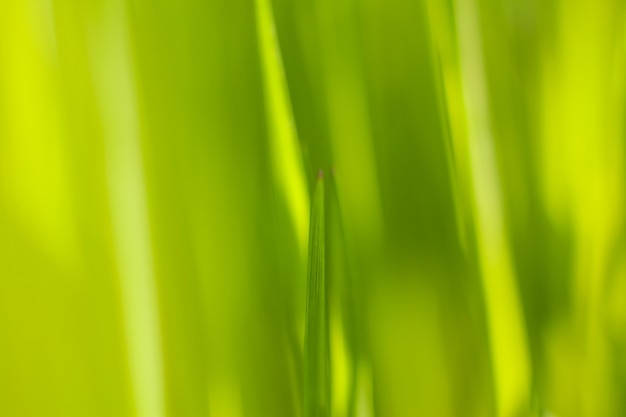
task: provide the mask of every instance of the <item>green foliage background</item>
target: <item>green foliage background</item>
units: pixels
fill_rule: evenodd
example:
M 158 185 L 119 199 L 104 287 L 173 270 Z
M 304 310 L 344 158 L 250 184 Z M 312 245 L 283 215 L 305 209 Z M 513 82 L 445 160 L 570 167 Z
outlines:
M 624 251 L 626 31 L 621 0 L 4 0 L 0 1 L 0 416 L 280 417 L 529 416 L 623 416 L 626 411 L 626 261 Z

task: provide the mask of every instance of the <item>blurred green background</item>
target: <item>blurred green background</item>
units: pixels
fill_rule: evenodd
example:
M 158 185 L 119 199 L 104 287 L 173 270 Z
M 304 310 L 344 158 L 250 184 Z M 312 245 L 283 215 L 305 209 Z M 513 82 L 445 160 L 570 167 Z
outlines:
M 621 0 L 0 0 L 0 417 L 102 416 L 175 417 L 445 417 L 450 416 L 545 417 L 626 416 L 625 99 L 626 17 Z

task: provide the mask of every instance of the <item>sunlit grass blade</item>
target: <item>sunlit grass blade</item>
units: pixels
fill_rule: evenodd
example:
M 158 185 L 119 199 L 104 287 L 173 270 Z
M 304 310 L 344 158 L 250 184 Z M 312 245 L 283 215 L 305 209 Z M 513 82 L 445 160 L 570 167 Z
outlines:
M 524 319 L 508 237 L 501 193 L 500 174 L 497 163 L 497 155 L 494 146 L 495 135 L 491 128 L 491 117 L 488 99 L 488 87 L 486 78 L 483 47 L 479 24 L 479 11 L 476 2 L 469 0 L 458 0 L 456 9 L 460 67 L 467 118 L 468 165 L 470 169 L 471 189 L 473 199 L 476 240 L 484 297 L 489 337 L 497 416 L 514 416 L 529 406 L 532 372 Z
M 309 199 L 306 177 L 303 165 L 302 154 L 300 150 L 284 72 L 282 65 L 280 50 L 275 32 L 275 27 L 270 0 L 255 0 L 256 12 L 257 30 L 265 96 L 266 114 L 269 132 L 270 152 L 272 160 L 272 167 L 278 191 L 283 197 L 297 237 L 301 255 L 303 259 L 306 251 Z
M 265 106 L 265 120 L 268 130 L 268 147 L 273 183 L 278 199 L 276 210 L 277 217 L 286 221 L 279 221 L 276 228 L 281 252 L 289 254 L 283 257 L 282 276 L 288 278 L 285 284 L 287 291 L 285 301 L 287 320 L 286 330 L 290 356 L 290 368 L 294 383 L 293 390 L 296 403 L 300 403 L 302 396 L 302 386 L 298 384 L 303 380 L 301 364 L 304 323 L 305 262 L 306 264 L 310 205 L 309 186 L 305 172 L 304 164 L 307 153 L 303 151 L 298 140 L 292 108 L 275 27 L 271 0 L 254 0 L 256 27 Z
M 317 183 L 312 206 L 310 228 L 307 295 L 304 358 L 304 417 L 327 417 L 329 413 L 329 351 L 326 307 L 325 240 L 325 227 L 324 178 L 320 175 Z

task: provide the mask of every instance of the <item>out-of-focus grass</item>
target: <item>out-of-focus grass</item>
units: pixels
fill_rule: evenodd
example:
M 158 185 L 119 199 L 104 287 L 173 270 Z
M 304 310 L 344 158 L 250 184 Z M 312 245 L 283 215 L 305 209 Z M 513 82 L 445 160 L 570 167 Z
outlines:
M 244 0 L 7 0 L 0 2 L 0 416 L 350 416 L 622 416 L 626 411 L 626 285 L 624 249 L 624 5 L 618 0 Z

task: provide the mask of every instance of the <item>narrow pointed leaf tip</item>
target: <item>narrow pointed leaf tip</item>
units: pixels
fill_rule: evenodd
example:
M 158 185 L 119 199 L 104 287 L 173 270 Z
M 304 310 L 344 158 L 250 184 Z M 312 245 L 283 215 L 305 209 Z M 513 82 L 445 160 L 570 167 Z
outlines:
M 322 175 L 318 175 L 317 183 L 314 195 L 310 218 L 308 270 L 304 359 L 304 417 L 325 417 L 329 415 L 329 358 L 328 335 L 326 311 L 325 252 L 325 223 L 324 180 Z

